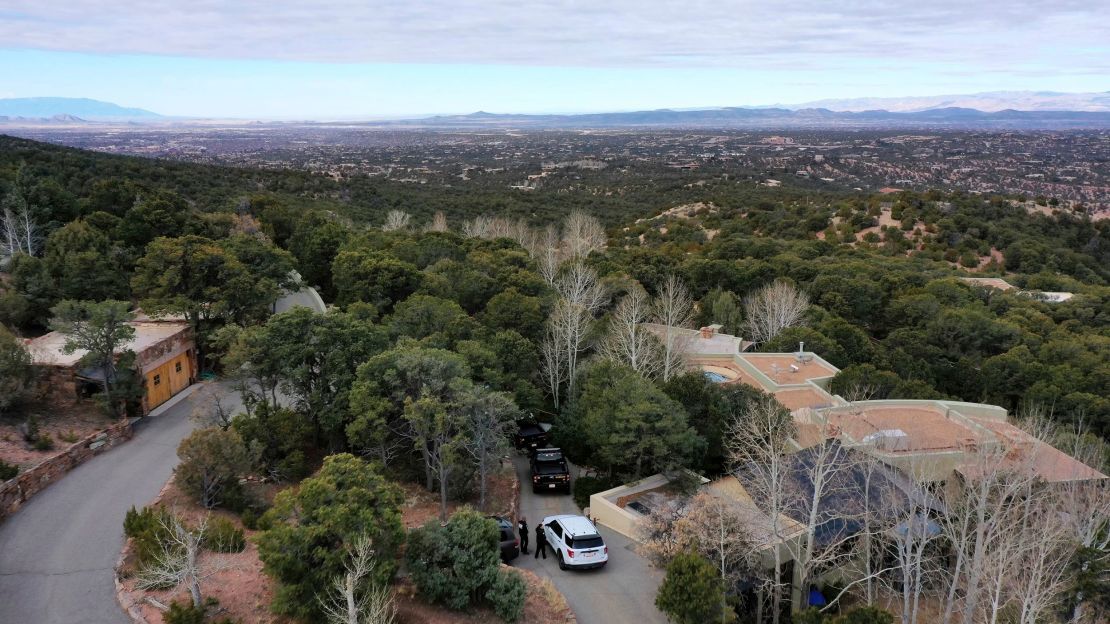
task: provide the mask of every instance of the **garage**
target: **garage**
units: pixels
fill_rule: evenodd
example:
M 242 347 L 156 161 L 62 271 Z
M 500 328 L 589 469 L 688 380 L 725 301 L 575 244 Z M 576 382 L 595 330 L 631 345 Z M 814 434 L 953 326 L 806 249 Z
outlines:
M 191 362 L 191 352 L 186 352 L 178 355 L 169 361 L 146 373 L 145 378 L 147 393 L 146 398 L 148 411 L 162 404 L 188 386 L 192 377 Z

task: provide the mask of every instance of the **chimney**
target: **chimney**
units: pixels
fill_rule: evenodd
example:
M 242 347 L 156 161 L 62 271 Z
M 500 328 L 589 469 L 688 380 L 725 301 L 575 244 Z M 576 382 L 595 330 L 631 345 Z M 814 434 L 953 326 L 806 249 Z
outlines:
M 804 342 L 799 342 L 799 347 L 798 352 L 800 353 L 804 353 Z
M 704 326 L 700 328 L 700 334 L 701 338 L 707 340 L 712 339 L 715 333 L 714 326 Z

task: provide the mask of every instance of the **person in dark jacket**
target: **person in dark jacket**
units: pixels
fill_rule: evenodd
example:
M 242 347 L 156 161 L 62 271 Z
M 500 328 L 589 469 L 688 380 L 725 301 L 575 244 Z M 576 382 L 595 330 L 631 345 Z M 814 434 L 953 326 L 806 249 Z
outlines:
M 542 523 L 537 525 L 535 530 L 536 534 L 536 542 L 534 558 L 540 558 L 541 554 L 542 554 L 543 559 L 546 559 L 546 551 L 547 539 L 544 530 L 544 526 Z
M 526 519 L 525 517 L 521 516 L 518 521 L 518 525 L 521 553 L 526 555 L 530 553 L 528 551 L 529 537 L 529 530 Z

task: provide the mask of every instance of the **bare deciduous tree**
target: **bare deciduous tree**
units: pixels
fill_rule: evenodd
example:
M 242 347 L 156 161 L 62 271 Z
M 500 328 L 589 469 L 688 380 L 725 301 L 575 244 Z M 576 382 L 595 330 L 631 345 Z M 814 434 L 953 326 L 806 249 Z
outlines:
M 42 245 L 42 234 L 30 211 L 23 202 L 19 202 L 20 208 L 14 209 L 6 205 L 0 215 L 0 254 L 9 256 L 20 253 L 30 256 L 38 255 Z
M 697 552 L 713 563 L 726 587 L 731 588 L 746 577 L 750 577 L 757 562 L 756 551 L 747 531 L 747 518 L 732 502 L 701 492 L 686 500 L 682 500 L 653 510 L 641 525 L 641 545 L 639 551 L 647 557 L 658 567 L 663 568 L 677 555 L 684 552 Z M 722 622 L 728 621 L 729 606 L 725 603 L 721 604 Z
M 426 227 L 426 231 L 431 232 L 447 232 L 449 228 L 447 218 L 444 212 L 440 211 L 436 211 L 430 224 Z
M 659 568 L 663 568 L 686 547 L 685 537 L 679 530 L 678 521 L 686 515 L 688 500 L 677 499 L 669 503 L 653 507 L 650 512 L 640 523 L 638 527 L 640 542 L 637 551 Z
M 563 356 L 563 326 L 564 321 L 562 317 L 566 310 L 565 306 L 556 306 L 545 327 L 545 334 L 540 346 L 541 353 L 540 372 L 552 398 L 555 408 L 559 408 L 562 388 L 566 382 L 566 367 Z
M 827 440 L 808 449 L 806 461 L 791 461 L 791 467 L 804 475 L 804 479 L 788 481 L 787 502 L 788 515 L 801 521 L 803 531 L 798 539 L 787 540 L 784 544 L 794 563 L 795 577 L 799 581 L 794 591 L 804 591 L 814 583 L 820 570 L 838 567 L 847 561 L 852 554 L 848 546 L 860 533 L 847 531 L 819 536 L 818 531 L 829 526 L 858 524 L 866 530 L 867 524 L 863 517 L 864 509 L 857 483 L 852 474 L 857 468 L 860 456 L 852 454 L 837 441 Z M 826 501 L 840 499 L 844 503 L 830 506 Z M 803 483 L 807 488 L 797 488 Z
M 1060 604 L 1070 579 L 1068 567 L 1076 550 L 1067 524 L 1059 522 L 1058 496 L 1041 494 L 1039 500 L 1031 501 L 1033 513 L 1023 519 L 1021 539 L 1012 540 L 1019 551 L 1015 563 L 1004 573 L 1003 578 L 1013 583 L 1013 597 L 1018 606 L 1019 614 L 1019 624 L 1038 624 Z
M 408 229 L 411 219 L 411 214 L 398 210 L 390 210 L 387 214 L 384 222 L 382 226 L 382 231 L 400 231 Z
M 904 489 L 881 492 L 873 500 L 869 495 L 865 502 L 876 501 L 879 509 L 869 510 L 870 526 L 861 540 L 866 542 L 866 578 L 868 604 L 872 604 L 875 596 L 872 590 L 875 581 L 900 599 L 901 624 L 918 624 L 921 614 L 922 601 L 932 589 L 945 568 L 944 552 L 941 546 L 943 534 L 930 518 L 934 503 L 928 489 L 929 480 L 924 472 L 924 466 L 914 464 L 897 477 L 905 480 Z M 877 547 L 881 551 L 884 547 L 893 560 L 889 569 L 882 568 L 882 557 L 871 558 Z M 879 468 L 876 463 L 869 472 Z M 870 478 L 867 487 L 871 488 Z
M 654 308 L 654 321 L 664 326 L 664 334 L 661 339 L 662 343 L 661 372 L 663 381 L 667 381 L 684 370 L 684 357 L 691 339 L 690 335 L 679 330 L 691 327 L 693 320 L 693 300 L 683 282 L 676 275 L 670 275 L 664 282 L 657 295 Z
M 327 624 L 392 624 L 395 619 L 395 611 L 388 586 L 367 586 L 367 579 L 372 573 L 376 565 L 371 539 L 364 535 L 358 538 L 348 550 L 344 573 L 335 578 L 327 592 L 319 598 Z
M 470 238 L 486 238 L 489 231 L 489 226 L 490 218 L 482 215 L 478 215 L 473 220 L 465 221 L 462 228 L 463 235 Z
M 680 533 L 685 533 L 693 547 L 716 566 L 721 577 L 728 588 L 733 588 L 746 576 L 750 575 L 752 569 L 757 563 L 753 541 L 748 534 L 746 517 L 730 502 L 706 493 L 700 493 L 691 499 L 686 515 L 678 521 Z
M 555 331 L 554 336 L 561 349 L 568 392 L 572 393 L 576 379 L 579 359 L 586 347 L 586 341 L 595 315 L 605 302 L 606 290 L 599 282 L 596 272 L 581 262 L 573 262 L 562 270 L 554 286 L 559 297 L 554 307 L 549 322 Z
M 658 338 L 642 325 L 649 320 L 652 306 L 647 292 L 638 284 L 634 283 L 625 296 L 620 300 L 610 316 L 607 334 L 599 346 L 600 355 L 605 358 L 628 366 L 646 378 L 652 379 L 661 371 L 663 364 L 663 348 Z
M 538 261 L 540 273 L 547 283 L 553 285 L 557 277 L 561 261 L 559 233 L 555 225 L 548 225 L 537 238 L 533 255 Z
M 786 281 L 779 280 L 758 290 L 745 299 L 746 326 L 750 340 L 759 344 L 773 339 L 785 329 L 800 324 L 809 305 L 808 296 Z
M 217 566 L 212 566 L 202 570 L 199 557 L 207 526 L 207 517 L 200 525 L 193 529 L 188 528 L 175 514 L 170 514 L 160 521 L 168 534 L 168 541 L 162 544 L 160 552 L 156 554 L 153 562 L 143 568 L 138 577 L 138 587 L 142 589 L 169 588 L 184 584 L 190 595 L 193 606 L 197 608 L 203 606 L 201 587 L 201 581 L 222 569 Z
M 193 406 L 190 412 L 190 418 L 195 421 L 202 427 L 216 427 L 225 431 L 230 428 L 235 414 L 228 402 L 228 396 L 221 391 L 220 387 L 214 384 L 206 384 L 194 393 Z
M 966 478 L 962 486 L 947 488 L 944 501 L 946 512 L 941 518 L 941 524 L 953 552 L 954 560 L 946 579 L 945 605 L 942 622 L 948 624 L 957 613 L 964 624 L 973 624 L 979 615 L 988 585 L 991 549 L 1001 541 L 1014 539 L 1016 515 L 1009 512 L 1013 502 L 1028 492 L 1034 478 L 1030 471 L 1023 471 L 1020 466 L 1015 466 L 1004 449 L 982 446 L 977 450 L 974 459 L 962 470 Z
M 1104 479 L 1085 479 L 1086 475 L 1074 474 L 1071 478 L 1052 486 L 1056 514 L 1049 522 L 1064 529 L 1073 548 L 1088 553 L 1100 553 L 1110 563 L 1110 554 L 1105 554 L 1110 547 L 1110 484 Z M 1028 416 L 1034 416 L 1021 424 L 1025 429 L 1045 442 L 1063 450 L 1084 466 L 1076 465 L 1077 471 L 1087 467 L 1102 469 L 1107 465 L 1107 443 L 1089 432 L 1082 417 L 1074 427 L 1064 429 L 1044 424 L 1048 422 L 1043 409 L 1035 408 L 1022 410 Z M 1071 617 L 1072 622 L 1083 622 L 1088 614 L 1089 604 L 1082 590 L 1076 592 Z M 1086 573 L 1092 562 L 1083 559 L 1079 573 Z M 1104 611 L 1093 615 L 1096 622 L 1100 615 L 1105 616 Z
M 734 469 L 747 471 L 745 486 L 753 500 L 761 501 L 761 509 L 766 513 L 767 521 L 763 529 L 770 544 L 778 544 L 787 541 L 792 526 L 783 515 L 788 511 L 788 453 L 791 449 L 789 441 L 795 430 L 790 414 L 769 394 L 748 403 L 745 409 L 733 415 L 726 434 L 726 448 L 730 464 Z M 773 624 L 780 622 L 784 585 L 782 581 L 783 550 L 772 546 L 773 574 L 764 582 L 771 595 L 770 609 Z
M 489 476 L 493 469 L 510 449 L 510 432 L 515 423 L 514 417 L 518 411 L 516 405 L 508 395 L 475 387 L 462 397 L 459 408 L 462 412 L 468 432 L 465 449 L 477 463 L 479 482 L 479 509 L 486 510 Z
M 571 260 L 580 260 L 586 258 L 591 252 L 600 250 L 604 248 L 607 240 L 604 229 L 596 218 L 579 210 L 574 210 L 565 219 L 563 227 L 563 237 L 567 258 Z

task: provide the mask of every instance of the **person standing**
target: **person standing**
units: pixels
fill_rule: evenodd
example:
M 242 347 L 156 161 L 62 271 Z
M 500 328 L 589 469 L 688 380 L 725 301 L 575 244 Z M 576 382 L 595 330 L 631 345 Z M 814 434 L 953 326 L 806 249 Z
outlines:
M 547 539 L 544 530 L 544 526 L 542 523 L 537 525 L 535 530 L 536 534 L 536 542 L 534 558 L 540 558 L 541 554 L 546 561 L 546 551 Z
M 518 521 L 518 527 L 521 553 L 526 555 L 530 553 L 528 551 L 529 537 L 530 537 L 527 522 L 525 517 L 521 516 Z

